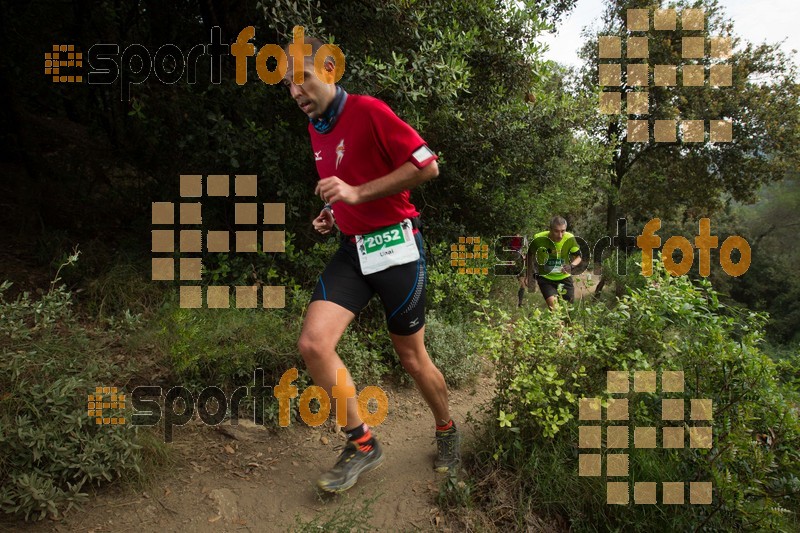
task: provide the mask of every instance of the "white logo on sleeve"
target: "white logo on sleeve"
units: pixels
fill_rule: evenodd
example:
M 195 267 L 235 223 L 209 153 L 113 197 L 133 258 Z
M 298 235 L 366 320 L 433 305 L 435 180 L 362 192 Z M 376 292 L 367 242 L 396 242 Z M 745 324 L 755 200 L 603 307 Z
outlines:
M 423 145 L 412 153 L 411 157 L 418 165 L 421 164 L 429 159 L 435 155 L 427 146 Z
M 314 152 L 315 156 L 315 160 L 318 161 L 322 160 L 322 156 L 321 155 L 322 151 L 316 151 L 318 152 Z
M 341 139 L 339 143 L 336 148 L 336 165 L 335 165 L 337 169 L 343 157 L 345 152 L 345 148 L 344 139 Z

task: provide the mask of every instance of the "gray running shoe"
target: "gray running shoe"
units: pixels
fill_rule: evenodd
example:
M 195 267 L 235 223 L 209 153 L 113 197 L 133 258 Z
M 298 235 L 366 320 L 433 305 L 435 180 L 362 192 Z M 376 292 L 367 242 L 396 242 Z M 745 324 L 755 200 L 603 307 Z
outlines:
M 460 465 L 460 444 L 461 436 L 454 425 L 452 428 L 444 431 L 436 431 L 436 439 L 438 454 L 434 464 L 434 467 L 437 472 L 444 473 L 454 470 Z
M 382 449 L 378 441 L 374 440 L 374 447 L 368 452 L 364 452 L 354 443 L 348 441 L 333 468 L 318 479 L 317 484 L 320 489 L 329 492 L 341 492 L 349 489 L 357 482 L 359 475 L 370 471 L 378 467 L 384 460 Z

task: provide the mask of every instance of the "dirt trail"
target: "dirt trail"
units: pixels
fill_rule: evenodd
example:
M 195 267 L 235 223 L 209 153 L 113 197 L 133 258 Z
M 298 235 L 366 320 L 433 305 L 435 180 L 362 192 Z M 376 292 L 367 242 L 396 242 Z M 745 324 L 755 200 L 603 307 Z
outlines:
M 435 451 L 432 415 L 415 388 L 385 389 L 389 398 L 388 418 L 375 431 L 385 449 L 386 460 L 380 468 L 364 475 L 353 489 L 341 495 L 320 495 L 315 488 L 315 478 L 333 465 L 338 454 L 333 446 L 344 443 L 344 437 L 329 427 L 312 428 L 296 423 L 290 428 L 269 430 L 253 425 L 238 431 L 236 440 L 219 430 L 197 424 L 176 428 L 172 445 L 176 453 L 176 466 L 156 480 L 148 491 L 124 491 L 113 487 L 102 490 L 78 511 L 72 511 L 65 519 L 20 526 L 29 531 L 86 532 L 158 532 L 292 531 L 298 522 L 329 517 L 340 505 L 357 516 L 362 502 L 373 495 L 371 529 L 383 531 L 429 530 L 446 525 L 434 502 L 443 476 L 431 469 Z M 451 391 L 451 407 L 454 418 L 465 432 L 467 447 L 475 428 L 465 423 L 468 411 L 476 414 L 493 395 L 493 380 L 482 376 L 474 387 Z

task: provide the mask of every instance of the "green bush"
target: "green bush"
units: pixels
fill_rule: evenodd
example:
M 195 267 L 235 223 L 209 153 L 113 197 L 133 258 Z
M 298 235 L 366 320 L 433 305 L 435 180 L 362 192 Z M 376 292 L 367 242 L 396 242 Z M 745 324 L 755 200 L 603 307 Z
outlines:
M 430 357 L 443 374 L 448 385 L 458 387 L 474 383 L 484 366 L 484 361 L 479 353 L 477 344 L 473 336 L 472 327 L 461 323 L 449 323 L 439 318 L 437 312 L 430 312 L 426 318 L 425 340 Z
M 103 481 L 140 476 L 151 452 L 157 452 L 157 444 L 149 433 L 130 426 L 97 426 L 87 415 L 87 395 L 94 392 L 96 386 L 114 384 L 130 371 L 115 364 L 109 354 L 107 340 L 95 332 L 90 332 L 73 316 L 71 295 L 63 286 L 52 289 L 36 300 L 28 292 L 20 294 L 14 301 L 7 301 L 3 295 L 12 284 L 5 282 L 0 285 L 0 511 L 21 517 L 40 519 L 48 515 L 56 517 L 87 497 L 86 486 Z
M 800 478 L 800 428 L 797 391 L 781 381 L 778 367 L 761 349 L 765 316 L 723 306 L 707 281 L 694 285 L 687 277 L 670 277 L 661 266 L 642 289 L 634 289 L 611 309 L 601 304 L 578 309 L 561 306 L 553 314 L 536 311 L 511 323 L 502 314 L 488 314 L 484 343 L 496 361 L 498 386 L 492 413 L 496 420 L 485 440 L 492 445 L 481 458 L 511 472 L 518 472 L 518 526 L 529 509 L 568 517 L 575 531 L 728 530 L 791 530 L 798 525 Z M 629 480 L 649 481 L 713 481 L 714 496 L 712 505 L 606 505 L 605 477 L 578 477 L 578 432 L 578 398 L 597 397 L 607 403 L 606 382 L 607 370 L 682 370 L 685 375 L 685 398 L 710 398 L 713 402 L 713 447 L 651 450 L 630 449 Z M 642 427 L 661 427 L 661 398 L 675 395 L 628 393 L 631 424 Z

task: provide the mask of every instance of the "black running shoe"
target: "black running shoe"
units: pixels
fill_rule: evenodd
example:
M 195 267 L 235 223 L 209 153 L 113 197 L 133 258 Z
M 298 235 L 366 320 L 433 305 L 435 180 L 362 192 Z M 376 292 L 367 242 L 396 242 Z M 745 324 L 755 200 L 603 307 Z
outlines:
M 318 479 L 317 484 L 320 489 L 329 492 L 341 492 L 349 489 L 357 482 L 359 475 L 377 468 L 384 460 L 382 449 L 377 440 L 373 439 L 373 448 L 368 452 L 361 451 L 358 445 L 352 442 L 348 441 L 333 468 Z
M 436 440 L 438 452 L 434 465 L 436 471 L 442 473 L 448 472 L 457 468 L 460 463 L 460 441 L 461 437 L 455 426 L 445 431 L 436 430 Z

